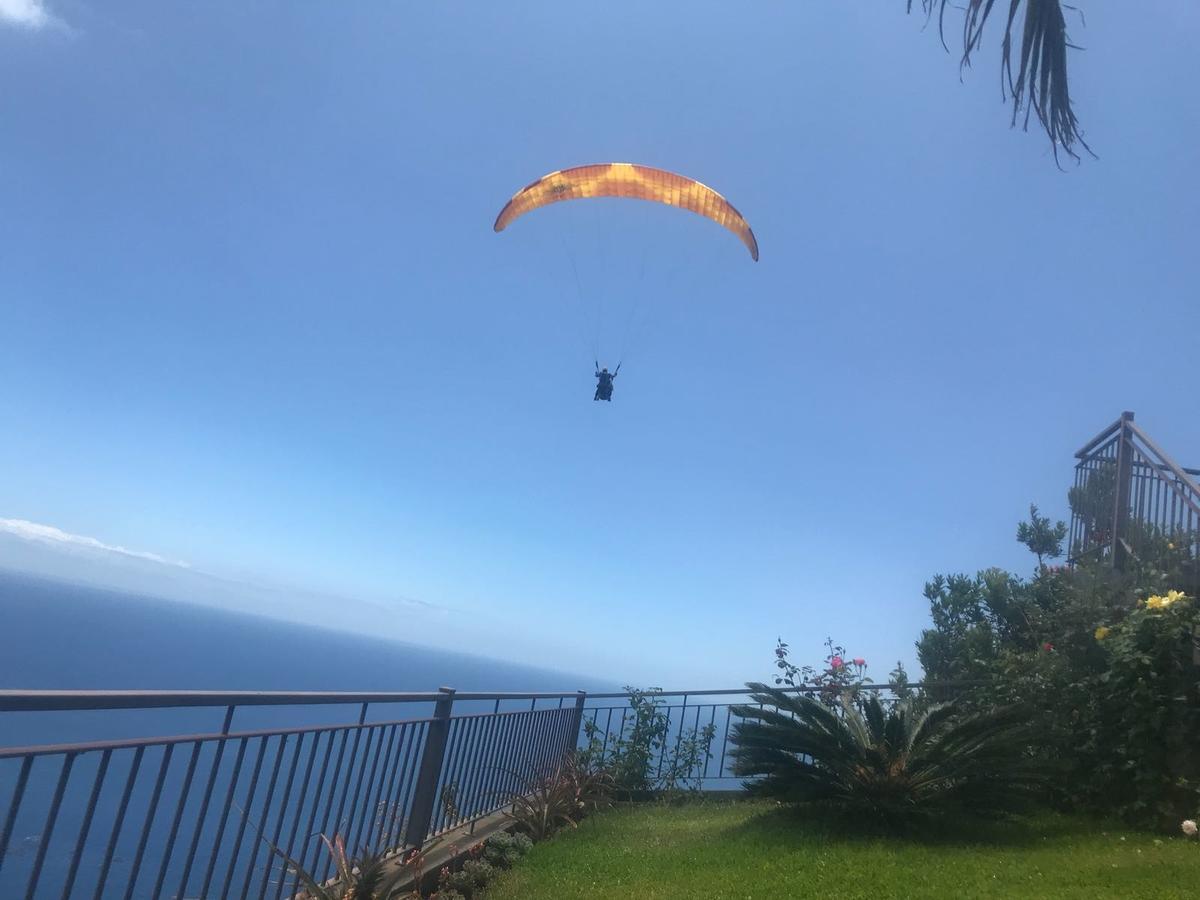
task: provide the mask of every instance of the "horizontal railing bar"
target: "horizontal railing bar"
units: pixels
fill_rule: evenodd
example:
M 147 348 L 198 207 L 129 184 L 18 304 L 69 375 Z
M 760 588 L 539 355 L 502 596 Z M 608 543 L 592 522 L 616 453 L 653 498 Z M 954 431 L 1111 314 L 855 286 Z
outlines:
M 1130 429 L 1141 441 L 1151 453 L 1158 457 L 1158 461 L 1172 471 L 1182 482 L 1188 486 L 1193 493 L 1200 494 L 1200 485 L 1190 479 L 1187 473 L 1170 457 L 1137 425 L 1130 421 L 1129 425 Z
M 744 687 L 733 689 L 718 689 L 679 691 L 649 691 L 643 692 L 649 697 L 685 697 L 749 695 L 751 691 Z M 946 681 L 936 682 L 911 683 L 907 686 L 911 689 L 972 686 L 981 683 L 977 681 Z M 633 694 L 626 692 L 598 692 L 586 694 L 587 700 L 606 699 L 629 699 Z M 822 688 L 809 686 L 780 688 L 784 693 L 820 693 Z M 897 686 L 890 683 L 875 684 L 877 683 L 856 685 L 855 688 L 863 690 L 892 690 Z
M 79 753 L 107 749 L 126 749 L 200 741 L 229 740 L 244 738 L 272 737 L 280 735 L 309 734 L 319 734 L 334 731 L 346 731 L 430 722 L 431 718 L 420 718 L 373 722 L 333 724 L 281 729 L 267 729 L 251 731 L 210 733 L 175 736 L 159 736 L 143 738 L 21 747 L 0 747 L 0 759 L 13 758 L 29 755 L 53 755 L 59 753 Z M 558 712 L 558 708 L 533 710 L 507 710 L 496 713 L 491 712 L 456 716 L 455 719 L 499 718 Z
M 1076 458 L 1082 459 L 1089 455 L 1096 447 L 1103 443 L 1114 434 L 1119 431 L 1122 425 L 1127 420 L 1123 415 L 1089 442 L 1075 454 Z
M 59 711 L 115 709 L 187 708 L 219 706 L 238 706 L 371 704 L 435 702 L 443 695 L 435 693 L 276 692 L 122 691 L 0 690 L 0 712 Z M 563 692 L 463 692 L 454 694 L 457 701 L 503 701 L 577 698 L 580 691 Z M 689 696 L 744 695 L 749 691 L 744 688 L 679 691 L 653 691 L 653 697 Z M 585 694 L 588 699 L 631 698 L 631 692 L 597 692 Z M 859 685 L 864 690 L 887 690 L 893 686 L 886 683 Z M 941 682 L 922 685 L 928 687 L 958 687 L 967 683 Z M 816 692 L 818 688 L 786 688 L 785 691 Z
M 115 750 L 145 747 L 174 745 L 192 742 L 227 741 L 300 734 L 320 734 L 328 732 L 354 731 L 359 730 L 427 722 L 431 719 L 409 719 L 405 720 L 341 724 L 234 732 L 222 732 L 126 739 L 20 747 L 0 747 L 0 759 L 51 755 L 65 753 L 81 753 L 109 749 Z
M 313 705 L 411 703 L 435 702 L 443 695 L 438 692 L 401 693 L 385 692 L 360 693 L 350 692 L 273 692 L 245 691 L 223 692 L 191 691 L 76 691 L 54 690 L 0 690 L 0 712 L 21 711 L 49 711 L 226 706 Z M 554 692 L 456 692 L 456 699 L 464 701 L 491 700 L 529 700 L 575 698 L 579 692 L 575 691 Z

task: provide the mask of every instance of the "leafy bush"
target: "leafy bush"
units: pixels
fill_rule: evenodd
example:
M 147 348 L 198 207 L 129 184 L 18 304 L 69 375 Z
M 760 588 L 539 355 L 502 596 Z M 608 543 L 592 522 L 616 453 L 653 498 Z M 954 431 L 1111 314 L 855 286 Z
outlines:
M 461 870 L 453 871 L 447 867 L 442 869 L 440 874 L 436 896 L 442 898 L 449 896 L 454 896 L 466 898 L 472 898 L 474 889 L 474 881 L 469 874 Z
M 681 721 L 672 743 L 671 737 L 672 727 L 670 713 L 659 688 L 639 689 L 627 686 L 625 690 L 630 693 L 629 710 L 619 734 L 607 734 L 593 721 L 585 720 L 583 726 L 588 745 L 577 754 L 580 765 L 594 772 L 605 771 L 612 789 L 626 796 L 699 789 L 704 764 L 711 756 L 711 747 L 716 728 L 710 724 L 697 730 L 684 728 Z
M 473 859 L 465 861 L 461 870 L 471 879 L 471 882 L 476 889 L 483 887 L 496 876 L 496 869 L 485 860 L 477 859 Z
M 1162 532 L 1145 523 L 1131 522 L 1139 553 L 1121 573 L 1106 560 L 1079 562 L 1073 570 L 1040 566 L 1029 580 L 994 568 L 975 575 L 938 576 L 925 586 L 933 623 L 918 642 L 918 654 L 929 680 L 968 680 L 976 683 L 962 702 L 965 707 L 984 709 L 1025 702 L 1041 741 L 1066 768 L 1048 795 L 1058 806 L 1119 813 L 1129 820 L 1174 830 L 1181 817 L 1194 814 L 1200 794 L 1200 734 L 1200 611 L 1195 600 L 1173 589 L 1194 583 L 1197 564 L 1193 535 Z M 1076 488 L 1070 500 L 1078 513 L 1102 523 L 1103 501 L 1111 503 L 1111 490 L 1103 479 L 1091 494 Z
M 497 868 L 510 868 L 523 858 L 532 845 L 531 839 L 523 833 L 499 832 L 484 842 L 482 857 Z
M 837 710 L 814 698 L 752 682 L 752 700 L 763 706 L 736 705 L 732 713 L 743 720 L 733 727 L 734 773 L 753 779 L 746 786 L 751 793 L 788 802 L 816 802 L 893 822 L 955 810 L 977 814 L 1000 813 L 1015 809 L 1046 784 L 1046 768 L 1028 753 L 1027 717 L 1020 709 L 965 714 L 951 704 L 929 705 L 915 699 L 902 700 L 886 711 L 876 694 Z

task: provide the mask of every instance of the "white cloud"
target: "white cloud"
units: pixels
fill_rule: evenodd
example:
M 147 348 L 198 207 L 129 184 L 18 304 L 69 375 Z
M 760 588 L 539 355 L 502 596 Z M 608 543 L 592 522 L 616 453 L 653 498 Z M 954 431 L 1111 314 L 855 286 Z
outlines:
M 0 519 L 0 532 L 5 532 L 24 539 L 59 546 L 85 548 L 182 568 L 190 568 L 188 563 L 168 559 L 153 553 L 128 549 L 120 546 L 107 544 L 95 538 L 68 533 L 58 528 L 18 519 Z M 4 9 L 4 4 L 13 2 L 13 0 L 0 0 L 0 10 Z
M 55 19 L 46 9 L 44 0 L 0 0 L 0 22 L 13 24 L 33 29 L 45 27 L 55 23 Z

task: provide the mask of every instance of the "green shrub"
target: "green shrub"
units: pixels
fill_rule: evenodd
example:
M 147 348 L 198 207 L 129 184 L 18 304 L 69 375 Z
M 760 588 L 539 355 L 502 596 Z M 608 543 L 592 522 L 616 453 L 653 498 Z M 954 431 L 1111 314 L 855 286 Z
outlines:
M 893 823 L 957 810 L 979 815 L 1009 812 L 1019 807 L 1046 785 L 1046 768 L 1027 753 L 1030 736 L 1022 709 L 964 713 L 951 704 L 928 704 L 916 699 L 903 700 L 886 710 L 876 694 L 837 710 L 819 700 L 754 683 L 749 685 L 756 706 L 735 706 L 732 713 L 743 720 L 733 727 L 734 773 L 750 778 L 745 787 L 752 793 L 786 802 L 818 802 L 845 811 Z
M 523 857 L 532 843 L 526 835 L 507 832 L 500 832 L 485 840 L 482 852 L 482 858 L 497 867 L 506 869 L 511 867 Z
M 710 724 L 699 729 L 687 729 L 680 723 L 673 740 L 670 712 L 659 688 L 639 689 L 627 686 L 625 690 L 630 693 L 629 712 L 619 733 L 606 735 L 594 721 L 584 720 L 584 729 L 588 745 L 578 753 L 579 764 L 584 770 L 606 773 L 608 788 L 626 796 L 700 789 L 704 763 L 711 758 L 711 747 L 716 728 Z
M 440 875 L 437 896 L 442 898 L 448 895 L 457 895 L 466 898 L 472 898 L 476 886 L 474 879 L 469 872 L 461 870 L 454 871 L 444 868 Z
M 463 863 L 462 872 L 469 877 L 475 889 L 482 888 L 495 877 L 496 870 L 488 861 L 477 859 L 471 859 Z
M 928 681 L 967 680 L 974 684 L 960 701 L 964 707 L 983 710 L 1022 701 L 1029 709 L 1040 741 L 1065 768 L 1046 796 L 1058 806 L 1119 814 L 1133 822 L 1175 830 L 1181 817 L 1194 815 L 1200 795 L 1200 697 L 1200 610 L 1196 601 L 1172 590 L 1197 583 L 1196 535 L 1166 532 L 1135 520 L 1128 525 L 1139 550 L 1123 572 L 1114 570 L 1106 559 L 1062 569 L 1040 566 L 1029 580 L 995 569 L 970 575 L 938 576 L 925 586 L 933 621 L 917 646 Z M 1072 507 L 1085 519 L 1111 509 L 1111 490 L 1098 480 L 1098 502 L 1078 489 L 1071 494 Z M 1030 549 L 1048 549 L 1035 541 Z

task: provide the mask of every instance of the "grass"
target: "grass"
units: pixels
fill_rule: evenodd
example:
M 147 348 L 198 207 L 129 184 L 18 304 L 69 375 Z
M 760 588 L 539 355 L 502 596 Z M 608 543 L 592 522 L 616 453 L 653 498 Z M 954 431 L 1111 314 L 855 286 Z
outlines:
M 638 900 L 694 898 L 753 900 L 782 898 L 974 898 L 978 897 L 1065 898 L 1192 898 L 1200 896 L 1200 846 L 1183 838 L 1166 838 L 1109 827 L 1086 820 L 1049 815 L 964 830 L 944 829 L 942 835 L 918 839 L 882 835 L 868 836 L 821 826 L 793 811 L 762 802 L 703 801 L 680 806 L 650 805 L 619 808 L 585 820 L 580 827 L 536 846 L 524 861 L 497 880 L 487 893 L 487 900 Z

